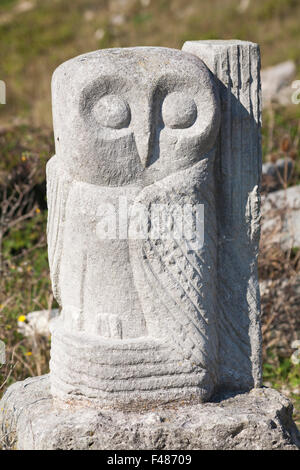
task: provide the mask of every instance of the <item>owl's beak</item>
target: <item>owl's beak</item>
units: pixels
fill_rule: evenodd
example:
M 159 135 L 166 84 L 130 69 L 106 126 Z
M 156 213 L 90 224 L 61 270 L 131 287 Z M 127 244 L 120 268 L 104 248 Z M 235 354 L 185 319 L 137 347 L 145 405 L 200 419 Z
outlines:
M 145 168 L 147 167 L 149 158 L 149 148 L 150 144 L 151 134 L 152 133 L 148 132 L 142 135 L 135 135 L 135 139 L 136 145 L 142 166 Z

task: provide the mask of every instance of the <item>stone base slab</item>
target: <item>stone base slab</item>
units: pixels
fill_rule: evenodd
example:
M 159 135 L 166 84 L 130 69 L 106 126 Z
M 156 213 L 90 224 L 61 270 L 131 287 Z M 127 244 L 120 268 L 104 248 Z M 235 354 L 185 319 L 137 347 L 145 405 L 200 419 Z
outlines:
M 16 383 L 9 388 L 0 403 L 0 442 L 3 449 L 36 450 L 69 450 L 73 449 L 114 450 L 137 450 L 141 449 L 158 450 L 194 450 L 205 449 L 222 450 L 245 449 L 255 450 L 280 449 L 295 450 L 300 448 L 300 435 L 292 419 L 293 406 L 289 400 L 278 392 L 272 389 L 263 388 L 202 404 L 191 404 L 169 403 L 168 406 L 155 408 L 151 410 L 127 411 L 89 408 L 71 404 L 59 404 L 52 399 L 50 392 L 49 376 L 45 375 Z

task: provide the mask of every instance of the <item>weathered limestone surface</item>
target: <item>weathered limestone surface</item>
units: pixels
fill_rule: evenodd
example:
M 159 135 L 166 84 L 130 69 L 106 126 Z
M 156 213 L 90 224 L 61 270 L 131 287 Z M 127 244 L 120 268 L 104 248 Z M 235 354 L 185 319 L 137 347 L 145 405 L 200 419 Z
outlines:
M 103 450 L 119 449 L 131 450 L 146 449 L 153 450 L 157 449 L 194 450 L 202 449 L 223 450 L 233 450 L 237 449 L 260 450 L 274 449 L 293 450 L 300 448 L 300 437 L 292 418 L 292 406 L 289 400 L 273 389 L 253 389 L 250 393 L 238 394 L 232 398 L 227 398 L 211 403 L 193 405 L 175 404 L 149 411 L 137 411 L 100 410 L 89 408 L 60 405 L 53 406 L 53 399 L 50 392 L 49 375 L 15 383 L 8 391 L 3 399 L 4 417 L 2 428 L 3 439 L 2 446 L 7 449 L 62 450 L 80 449 Z
M 151 401 L 155 403 L 184 398 L 208 400 L 218 385 L 217 230 L 214 183 L 215 142 L 219 130 L 220 112 L 218 93 L 214 80 L 204 63 L 195 56 L 181 51 L 163 48 L 129 48 L 97 51 L 71 60 L 61 65 L 54 73 L 52 89 L 56 156 L 49 162 L 47 170 L 49 212 L 48 237 L 50 266 L 54 292 L 62 307 L 62 315 L 52 323 L 51 382 L 53 395 L 63 399 L 72 398 L 112 404 Z M 183 211 L 190 206 L 194 209 L 201 204 L 205 205 L 204 243 L 192 248 L 192 240 L 184 235 L 177 238 L 174 231 L 154 238 L 149 231 L 164 222 L 150 211 L 159 205 L 164 207 L 165 215 L 173 220 L 175 228 L 179 225 L 173 212 L 176 207 Z M 133 236 L 135 217 L 131 214 L 121 227 L 110 227 L 115 214 L 122 215 L 121 200 L 130 208 L 139 206 L 151 213 L 143 237 Z M 103 219 L 108 219 L 110 238 L 102 238 Z M 183 212 L 183 227 L 189 222 Z

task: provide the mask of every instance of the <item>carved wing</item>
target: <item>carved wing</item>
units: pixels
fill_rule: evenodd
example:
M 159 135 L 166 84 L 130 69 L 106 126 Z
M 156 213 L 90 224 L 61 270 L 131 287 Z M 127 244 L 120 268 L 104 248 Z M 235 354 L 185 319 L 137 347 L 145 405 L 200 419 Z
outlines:
M 48 213 L 47 230 L 48 254 L 52 287 L 54 295 L 59 304 L 61 305 L 61 299 L 59 283 L 60 260 L 61 260 L 63 245 L 63 236 L 66 204 L 70 183 L 68 179 L 59 169 L 57 156 L 53 156 L 48 163 L 46 171 L 47 175 L 47 195 Z
M 160 204 L 175 226 L 178 220 L 174 215 L 174 208 L 186 205 L 204 204 L 205 214 L 204 246 L 197 249 L 191 249 L 191 242 L 184 237 L 176 239 L 171 233 L 169 239 L 148 237 L 140 240 L 130 240 L 130 254 L 134 278 L 147 324 L 148 334 L 166 342 L 184 358 L 210 371 L 215 379 L 217 358 L 216 307 L 215 302 L 217 239 L 215 214 L 211 184 L 203 175 L 209 176 L 204 161 L 194 167 L 172 175 L 159 182 L 145 188 L 138 197 L 138 202 L 151 211 L 154 204 Z M 151 217 L 149 232 L 154 223 Z M 183 217 L 183 224 L 188 221 Z M 201 188 L 201 176 L 203 180 Z

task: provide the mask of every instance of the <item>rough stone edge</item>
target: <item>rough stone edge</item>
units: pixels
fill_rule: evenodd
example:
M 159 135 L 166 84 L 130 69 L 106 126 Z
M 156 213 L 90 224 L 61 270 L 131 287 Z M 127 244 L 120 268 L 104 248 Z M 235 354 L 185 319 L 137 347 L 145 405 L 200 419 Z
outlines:
M 252 450 L 270 450 L 276 449 L 295 450 L 300 449 L 300 435 L 292 418 L 293 407 L 289 399 L 272 389 L 263 388 L 231 396 L 215 398 L 214 402 L 202 404 L 170 404 L 169 408 L 155 408 L 151 411 L 129 412 L 117 410 L 104 410 L 74 406 L 70 404 L 62 406 L 54 403 L 50 393 L 49 375 L 14 383 L 7 391 L 0 403 L 0 440 L 3 450 L 15 449 L 22 450 L 83 450 L 87 449 L 100 450 L 138 450 L 142 449 L 157 450 L 167 449 L 188 450 L 231 450 L 235 449 Z
M 236 385 L 246 391 L 262 385 L 262 348 L 259 287 L 257 266 L 260 232 L 260 185 L 262 158 L 261 153 L 261 101 L 260 52 L 258 44 L 252 42 L 237 40 L 198 40 L 185 42 L 181 50 L 197 56 L 203 61 L 213 74 L 219 89 L 222 114 L 215 168 L 216 184 L 218 188 L 216 195 L 219 242 L 218 257 L 219 261 L 218 278 L 218 308 L 220 375 L 219 386 L 223 389 L 233 389 Z

